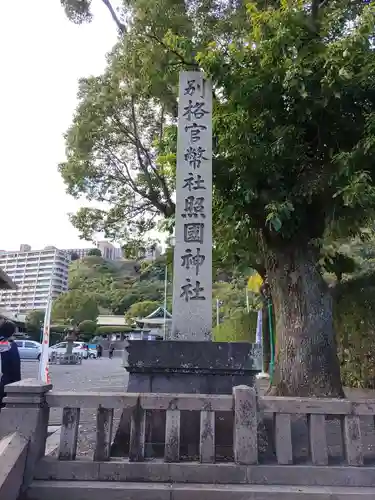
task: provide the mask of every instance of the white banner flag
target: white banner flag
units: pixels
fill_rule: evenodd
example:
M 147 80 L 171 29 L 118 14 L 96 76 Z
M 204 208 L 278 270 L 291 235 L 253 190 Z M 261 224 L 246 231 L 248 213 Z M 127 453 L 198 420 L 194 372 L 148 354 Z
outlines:
M 46 383 L 51 383 L 49 372 L 49 353 L 50 331 L 50 323 L 51 313 L 52 301 L 53 300 L 49 299 L 47 305 L 45 313 L 43 332 L 42 343 L 42 350 L 40 359 L 39 370 L 39 379 Z

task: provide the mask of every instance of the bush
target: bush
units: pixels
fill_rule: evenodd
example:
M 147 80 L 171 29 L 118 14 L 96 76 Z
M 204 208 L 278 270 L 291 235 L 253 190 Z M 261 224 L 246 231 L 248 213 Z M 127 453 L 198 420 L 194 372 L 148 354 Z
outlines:
M 255 342 L 257 319 L 257 311 L 250 311 L 248 314 L 247 311 L 239 311 L 219 325 L 213 329 L 213 340 L 217 342 Z
M 103 334 L 128 333 L 136 330 L 130 327 L 126 326 L 98 326 L 96 330 L 96 334 L 99 335 Z
M 85 320 L 81 322 L 78 327 L 80 333 L 85 334 L 93 334 L 96 332 L 97 328 L 97 324 L 95 321 L 89 320 Z
M 334 296 L 334 319 L 337 337 L 338 353 L 340 360 L 342 381 L 345 386 L 375 389 L 375 383 L 375 275 L 354 279 L 336 286 Z
M 128 320 L 131 320 L 137 318 L 142 318 L 146 317 L 153 312 L 159 307 L 160 303 L 156 301 L 148 300 L 139 302 L 133 303 L 129 308 L 125 315 Z
M 57 324 L 55 324 L 50 326 L 50 332 L 52 333 L 63 334 L 67 328 L 71 328 L 71 325 Z

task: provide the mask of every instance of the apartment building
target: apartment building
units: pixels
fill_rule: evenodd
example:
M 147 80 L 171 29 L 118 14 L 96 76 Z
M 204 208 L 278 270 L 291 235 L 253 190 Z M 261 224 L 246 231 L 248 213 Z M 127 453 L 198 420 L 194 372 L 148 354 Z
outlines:
M 81 259 L 87 256 L 88 252 L 92 249 L 88 248 L 70 248 L 72 249 L 67 249 L 63 251 L 70 256 L 78 256 L 79 259 Z
M 68 249 L 64 250 L 70 255 L 77 255 L 81 259 L 88 255 L 88 254 L 92 249 L 96 248 L 100 250 L 103 258 L 107 260 L 117 260 L 122 258 L 122 252 L 121 248 L 116 247 L 112 244 L 108 242 L 104 241 L 100 241 L 95 243 L 95 247 L 89 248 L 84 248 Z
M 0 251 L 0 266 L 8 275 L 17 286 L 17 290 L 0 290 L 0 307 L 15 312 L 22 313 L 26 313 L 31 310 L 45 309 L 49 296 L 54 300 L 59 294 L 68 290 L 68 269 L 70 261 L 70 256 L 64 251 L 51 246 L 41 250 L 31 250 L 27 245 L 21 245 L 22 251 Z

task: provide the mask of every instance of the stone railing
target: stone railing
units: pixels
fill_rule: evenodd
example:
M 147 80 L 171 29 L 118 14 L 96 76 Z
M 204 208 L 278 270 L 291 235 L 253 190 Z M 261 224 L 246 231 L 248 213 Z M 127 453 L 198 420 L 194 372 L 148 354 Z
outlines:
M 178 481 L 182 474 L 186 481 L 204 482 L 210 478 L 211 482 L 253 482 L 267 480 L 283 484 L 283 473 L 274 468 L 268 477 L 265 468 L 279 467 L 283 470 L 294 462 L 294 447 L 292 440 L 294 422 L 303 415 L 307 417 L 309 468 L 301 472 L 290 466 L 287 476 L 290 484 L 321 484 L 344 483 L 349 465 L 353 484 L 375 486 L 375 468 L 364 466 L 364 451 L 360 422 L 360 416 L 375 417 L 375 400 L 352 401 L 346 400 L 258 397 L 255 389 L 244 386 L 234 387 L 232 395 L 96 393 L 65 392 L 51 391 L 51 387 L 32 380 L 26 380 L 7 387 L 6 408 L 0 413 L 0 437 L 16 432 L 21 438 L 18 454 L 22 456 L 24 439 L 28 445 L 25 467 L 24 485 L 28 485 L 33 477 L 37 479 L 86 479 L 116 480 L 120 477 L 128 478 L 145 476 L 145 481 Z M 202 465 L 197 467 L 180 456 L 181 416 L 183 412 L 198 412 L 200 420 L 199 431 L 199 459 Z M 131 425 L 128 460 L 111 461 L 111 444 L 113 439 L 114 413 L 117 409 L 131 412 Z M 165 413 L 164 459 L 149 462 L 145 460 L 149 418 L 156 412 Z M 95 409 L 96 419 L 92 459 L 76 461 L 81 409 Z M 217 463 L 215 427 L 217 414 L 228 416 L 233 433 L 233 451 L 231 463 Z M 327 467 L 329 460 L 329 447 L 327 443 L 327 425 L 331 423 L 332 417 L 340 422 L 345 467 Z M 45 458 L 49 413 L 52 408 L 59 408 L 63 411 L 57 458 Z M 267 420 L 272 422 L 271 440 L 275 453 L 275 465 L 266 465 L 259 459 L 263 430 L 262 424 Z M 309 473 L 317 470 L 322 478 Z M 362 474 L 354 474 L 354 468 Z
M 259 427 L 261 416 L 271 415 L 273 419 L 273 440 L 278 465 L 293 465 L 292 425 L 293 417 L 306 415 L 308 425 L 310 460 L 313 465 L 328 465 L 328 451 L 326 431 L 326 416 L 340 418 L 346 465 L 361 466 L 364 462 L 364 458 L 360 422 L 360 416 L 375 416 L 375 401 L 365 401 L 355 402 L 347 400 L 285 398 L 265 397 L 257 398 L 256 390 L 245 386 L 234 387 L 233 396 L 227 395 L 171 394 L 83 393 L 50 392 L 45 395 L 49 408 L 63 408 L 62 425 L 58 458 L 62 460 L 74 460 L 76 456 L 78 432 L 80 420 L 80 410 L 84 408 L 97 409 L 96 424 L 96 441 L 93 459 L 97 461 L 105 461 L 110 459 L 113 425 L 113 414 L 115 409 L 132 409 L 129 455 L 129 461 L 142 462 L 145 458 L 146 424 L 146 412 L 166 411 L 165 429 L 164 462 L 180 462 L 181 411 L 200 412 L 199 458 L 201 463 L 215 463 L 215 412 L 233 414 L 233 459 L 235 463 L 249 465 L 258 463 L 259 443 Z
M 80 420 L 80 410 L 84 408 L 97 409 L 96 424 L 96 441 L 94 455 L 94 460 L 105 461 L 110 459 L 110 446 L 112 441 L 113 415 L 115 409 L 132 409 L 129 451 L 129 461 L 141 462 L 145 459 L 146 412 L 165 410 L 166 414 L 165 427 L 165 447 L 164 458 L 165 462 L 178 462 L 180 457 L 180 419 L 181 411 L 191 411 L 200 412 L 200 434 L 199 439 L 200 459 L 201 463 L 213 463 L 215 459 L 215 412 L 234 412 L 235 416 L 233 449 L 235 462 L 246 464 L 257 463 L 257 400 L 255 390 L 244 386 L 234 387 L 233 396 L 219 395 L 180 394 L 173 395 L 161 394 L 96 393 L 58 392 L 53 391 L 45 396 L 49 408 L 63 408 L 62 425 L 58 458 L 62 460 L 74 460 L 76 456 L 78 432 Z

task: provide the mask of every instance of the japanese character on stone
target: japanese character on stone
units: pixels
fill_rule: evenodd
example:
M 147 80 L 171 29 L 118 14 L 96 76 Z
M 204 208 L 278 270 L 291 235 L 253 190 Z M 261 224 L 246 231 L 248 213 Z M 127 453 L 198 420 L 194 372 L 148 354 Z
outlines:
M 200 168 L 201 164 L 203 160 L 209 160 L 203 154 L 207 151 L 198 145 L 197 149 L 196 147 L 189 146 L 186 150 L 184 156 L 185 161 L 189 163 L 189 166 L 193 168 L 194 170 Z
M 181 293 L 180 297 L 184 299 L 187 303 L 190 300 L 206 300 L 206 299 L 202 294 L 201 296 L 201 292 L 204 292 L 204 288 L 199 285 L 201 285 L 199 281 L 196 281 L 194 286 L 189 278 L 186 279 L 186 284 L 182 286 L 181 287 Z
M 186 223 L 188 224 L 184 224 L 184 242 L 187 243 L 198 243 L 203 244 L 204 240 L 204 223 Z
M 201 87 L 199 83 L 196 84 L 196 80 L 194 79 L 192 80 L 188 80 L 187 83 L 188 86 L 184 89 L 184 95 L 194 96 L 193 95 L 196 90 L 200 90 Z
M 198 175 L 194 176 L 191 172 L 188 177 L 184 179 L 184 183 L 185 183 L 182 187 L 183 189 L 186 188 L 191 192 L 192 190 L 196 191 L 197 190 L 205 190 L 206 188 L 204 185 L 204 179 L 202 179 L 201 175 Z
M 192 100 L 188 100 L 188 105 L 184 107 L 185 112 L 182 117 L 186 117 L 188 121 L 191 121 L 192 119 L 199 120 L 205 116 L 209 112 L 204 109 L 205 103 L 203 102 L 199 102 L 199 101 L 195 103 L 194 104 Z
M 196 218 L 201 215 L 202 219 L 206 217 L 204 204 L 205 200 L 204 197 L 200 197 L 188 196 L 185 200 L 185 205 L 184 212 L 186 213 L 182 214 L 183 219 L 187 217 L 190 218 Z
M 194 254 L 193 254 L 191 249 L 189 248 L 185 250 L 185 255 L 181 256 L 182 260 L 181 266 L 188 270 L 195 267 L 195 272 L 197 277 L 198 276 L 200 267 L 202 266 L 205 260 L 205 256 L 200 254 L 201 249 L 197 248 L 195 256 Z
M 200 125 L 194 122 L 192 125 L 189 125 L 185 126 L 185 132 L 188 132 L 190 129 L 190 139 L 192 143 L 198 142 L 201 138 L 201 135 L 200 135 L 202 131 L 207 129 L 207 126 L 203 125 Z

